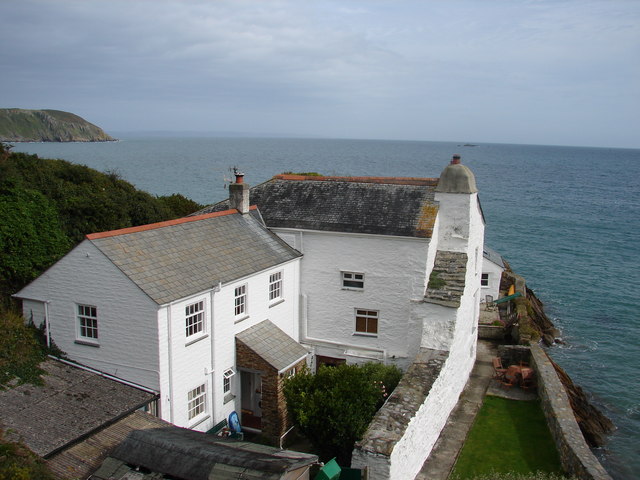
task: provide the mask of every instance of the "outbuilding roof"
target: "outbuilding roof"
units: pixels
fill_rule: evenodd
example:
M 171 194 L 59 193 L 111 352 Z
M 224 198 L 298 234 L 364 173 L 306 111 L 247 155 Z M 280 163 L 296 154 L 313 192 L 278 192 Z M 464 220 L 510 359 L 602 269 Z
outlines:
M 220 282 L 227 283 L 281 264 L 301 256 L 299 252 L 289 246 L 266 228 L 256 208 L 252 207 L 250 214 L 242 215 L 235 210 L 230 210 L 183 218 L 171 221 L 88 235 L 87 238 L 152 299 L 160 305 L 209 289 Z
M 269 320 L 265 320 L 237 334 L 236 338 L 252 350 L 273 367 L 280 373 L 306 357 L 308 353 L 307 350 Z
M 434 199 L 434 191 L 439 179 L 433 178 L 380 177 L 327 177 L 296 175 L 277 175 L 271 179 L 250 189 L 250 202 L 258 206 L 267 226 L 326 231 L 431 238 L 439 204 Z M 223 201 L 199 212 L 214 212 L 228 208 L 228 201 Z
M 287 472 L 308 466 L 318 461 L 318 457 L 314 455 L 280 449 L 248 442 L 228 441 L 206 433 L 171 426 L 169 427 L 134 431 L 111 453 L 111 457 L 131 465 L 139 465 L 152 471 L 178 478 L 197 480 L 219 479 L 223 480 L 243 478 L 256 479 L 277 479 L 284 478 Z
M 41 456 L 47 456 L 102 426 L 155 400 L 157 395 L 118 382 L 59 361 L 49 359 L 39 366 L 45 371 L 43 386 L 25 384 L 0 392 L 0 426 L 9 440 L 22 440 L 32 451 Z
M 502 268 L 505 268 L 504 260 L 502 256 L 497 252 L 486 245 L 483 245 L 483 257 L 497 265 Z

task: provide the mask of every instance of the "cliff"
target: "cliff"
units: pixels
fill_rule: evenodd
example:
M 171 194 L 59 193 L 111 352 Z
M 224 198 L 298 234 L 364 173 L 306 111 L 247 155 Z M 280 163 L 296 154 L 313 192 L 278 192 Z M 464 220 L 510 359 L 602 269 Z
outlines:
M 100 128 L 88 122 L 75 114 L 56 110 L 30 110 L 14 108 L 0 109 L 0 141 L 7 142 L 85 142 L 112 141 L 116 140 L 107 134 Z

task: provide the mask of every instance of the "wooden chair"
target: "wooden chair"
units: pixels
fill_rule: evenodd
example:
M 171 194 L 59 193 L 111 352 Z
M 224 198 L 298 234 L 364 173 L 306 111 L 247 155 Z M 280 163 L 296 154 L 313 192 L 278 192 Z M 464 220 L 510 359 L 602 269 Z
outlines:
M 492 361 L 494 372 L 493 378 L 501 380 L 504 379 L 507 369 L 503 367 L 500 357 L 493 357 Z
M 509 378 L 505 376 L 500 379 L 501 383 L 501 387 L 507 389 L 512 387 L 516 385 L 515 380 Z

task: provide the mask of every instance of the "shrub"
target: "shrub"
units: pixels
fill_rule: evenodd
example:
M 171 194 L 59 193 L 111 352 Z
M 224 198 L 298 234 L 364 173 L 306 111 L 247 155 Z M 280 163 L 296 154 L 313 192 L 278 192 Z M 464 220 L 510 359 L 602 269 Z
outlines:
M 361 366 L 344 364 L 336 367 L 321 366 L 315 376 L 307 370 L 287 380 L 284 389 L 288 409 L 294 423 L 309 440 L 323 462 L 335 457 L 340 465 L 350 465 L 354 443 L 361 438 L 376 412 L 381 406 L 400 380 L 402 374 L 397 367 L 372 363 Z

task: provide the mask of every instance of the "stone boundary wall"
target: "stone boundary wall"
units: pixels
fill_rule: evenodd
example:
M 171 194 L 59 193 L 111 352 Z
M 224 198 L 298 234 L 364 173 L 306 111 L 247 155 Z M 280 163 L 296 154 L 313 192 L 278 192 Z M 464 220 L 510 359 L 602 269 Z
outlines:
M 496 340 L 503 341 L 505 337 L 505 328 L 501 326 L 488 325 L 484 325 L 480 324 L 478 327 L 478 338 L 488 340 Z
M 376 414 L 364 435 L 363 439 L 356 443 L 353 453 L 351 468 L 368 469 L 368 480 L 405 480 L 416 475 L 429 454 L 457 401 L 456 369 L 449 357 L 449 352 L 421 348 L 414 362 L 409 368 L 394 391 L 385 404 Z
M 612 478 L 601 465 L 586 443 L 576 420 L 565 390 L 552 365 L 543 349 L 537 345 L 532 345 L 530 349 L 531 353 L 531 364 L 537 373 L 538 393 L 547 422 L 557 448 L 563 468 L 570 474 L 585 480 L 612 480 Z

